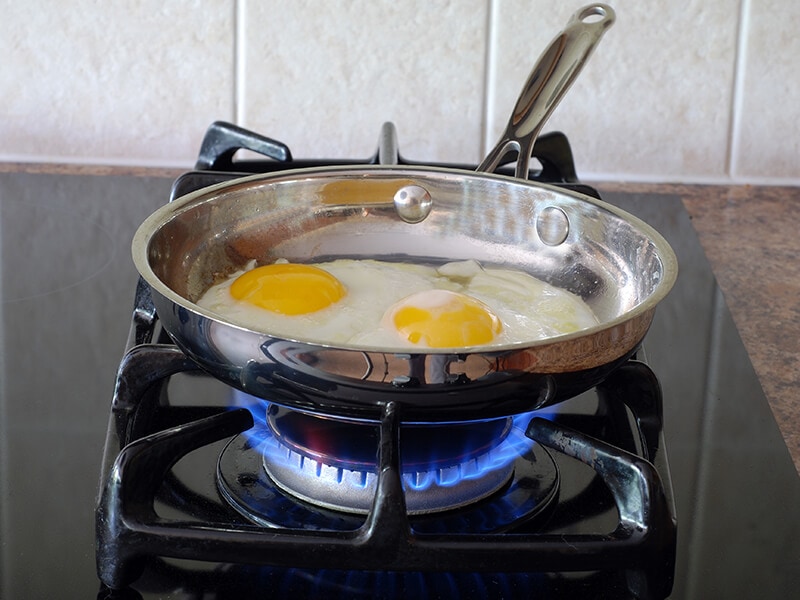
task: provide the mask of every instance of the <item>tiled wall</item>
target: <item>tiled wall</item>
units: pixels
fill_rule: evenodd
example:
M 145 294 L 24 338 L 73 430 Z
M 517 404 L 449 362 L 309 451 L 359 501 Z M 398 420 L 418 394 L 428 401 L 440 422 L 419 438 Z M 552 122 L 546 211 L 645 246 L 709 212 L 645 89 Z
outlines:
M 495 140 L 535 59 L 583 1 L 549 2 L 542 0 L 263 0 L 144 0 L 134 3 L 30 0 L 7 9 L 0 20 L 0 161 L 56 162 L 187 167 L 192 164 L 205 128 L 215 119 L 231 120 L 288 143 L 295 156 L 369 156 L 375 149 L 381 124 L 389 119 L 397 125 L 402 155 L 417 160 L 478 161 Z M 584 178 L 662 181 L 711 181 L 800 182 L 800 4 L 794 0 L 695 0 L 680 2 L 610 0 L 618 19 L 545 129 L 562 129 L 573 142 L 579 174 Z

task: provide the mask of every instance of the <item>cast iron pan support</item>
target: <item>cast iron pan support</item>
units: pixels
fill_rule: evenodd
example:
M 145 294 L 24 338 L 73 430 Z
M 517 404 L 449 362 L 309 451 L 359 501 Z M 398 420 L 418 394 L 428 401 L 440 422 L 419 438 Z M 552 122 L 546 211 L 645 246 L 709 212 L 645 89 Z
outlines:
M 105 474 L 96 514 L 98 575 L 105 585 L 119 590 L 139 578 L 148 557 L 158 556 L 283 567 L 370 570 L 469 572 L 523 572 L 624 570 L 630 573 L 629 586 L 637 598 L 665 598 L 671 589 L 674 558 L 674 523 L 658 472 L 649 461 L 538 417 L 531 420 L 526 434 L 532 439 L 590 465 L 606 482 L 621 514 L 617 529 L 609 535 L 566 535 L 515 533 L 491 534 L 420 534 L 412 531 L 405 507 L 399 462 L 400 422 L 399 407 L 393 401 L 384 405 L 378 454 L 379 476 L 374 504 L 364 524 L 358 530 L 341 532 L 274 529 L 241 524 L 181 522 L 159 518 L 154 509 L 155 497 L 168 471 L 181 457 L 202 446 L 241 433 L 254 425 L 248 410 L 227 410 L 141 437 L 125 445 Z M 168 346 L 134 347 L 136 353 L 171 353 Z M 131 408 L 137 401 L 118 398 L 117 406 Z M 624 371 L 621 377 L 636 377 L 640 368 Z M 145 390 L 126 389 L 126 394 L 143 394 Z
M 203 172 L 208 179 L 219 176 L 218 182 L 247 174 L 271 172 L 286 169 L 338 165 L 391 164 L 412 166 L 423 165 L 452 169 L 459 168 L 473 172 L 477 165 L 408 160 L 399 152 L 397 131 L 393 123 L 387 122 L 382 125 L 379 137 L 378 149 L 372 156 L 360 159 L 325 158 L 321 159 L 295 159 L 286 144 L 224 121 L 215 121 L 208 128 L 202 141 L 194 172 L 186 173 L 182 177 L 194 178 L 198 171 Z M 531 156 L 541 167 L 540 171 L 533 167 L 528 174 L 528 178 L 548 183 L 579 184 L 572 150 L 565 133 L 555 131 L 542 134 L 536 139 Z M 513 176 L 515 172 L 511 155 L 496 169 L 497 173 Z M 268 160 L 250 159 L 237 159 L 236 155 L 242 149 L 262 156 Z M 587 186 L 569 187 L 598 198 L 598 193 Z M 174 198 L 194 190 L 193 186 L 183 190 L 181 185 Z
M 236 125 L 222 121 L 215 121 L 208 129 L 203 139 L 195 167 L 198 170 L 233 170 L 234 156 L 239 149 L 247 149 L 277 161 L 283 162 L 292 161 L 292 156 L 289 148 L 281 142 L 252 132 Z

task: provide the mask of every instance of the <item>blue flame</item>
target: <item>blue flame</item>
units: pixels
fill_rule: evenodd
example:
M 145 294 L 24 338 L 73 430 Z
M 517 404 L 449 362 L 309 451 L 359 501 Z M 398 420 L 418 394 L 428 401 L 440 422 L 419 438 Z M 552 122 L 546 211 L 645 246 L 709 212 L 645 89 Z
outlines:
M 541 410 L 515 415 L 509 430 L 504 440 L 482 453 L 470 452 L 470 448 L 460 449 L 465 456 L 471 456 L 458 464 L 442 465 L 436 463 L 441 457 L 431 456 L 429 465 L 417 464 L 408 468 L 401 467 L 404 484 L 409 491 L 424 491 L 432 486 L 447 487 L 454 486 L 466 480 L 479 479 L 491 472 L 504 469 L 519 457 L 529 452 L 535 442 L 525 435 L 525 431 L 533 415 L 551 419 L 552 414 Z M 256 426 L 246 432 L 253 447 L 258 447 L 273 460 L 283 465 L 298 464 L 298 461 L 316 460 L 310 457 L 306 458 L 289 448 L 275 437 L 267 421 L 268 409 L 271 403 L 235 389 L 232 401 L 234 407 L 248 408 L 253 416 Z M 377 468 L 376 464 L 355 466 L 350 470 L 363 476 L 347 478 L 349 485 L 360 485 L 365 488 Z M 319 462 L 316 470 L 321 470 L 323 465 Z M 403 433 L 401 427 L 401 447 Z
M 408 489 L 416 491 L 423 491 L 434 485 L 441 487 L 451 487 L 468 480 L 480 479 L 490 472 L 503 469 L 520 456 L 525 454 L 532 446 L 534 442 L 525 436 L 524 432 L 531 417 L 530 413 L 514 416 L 511 428 L 506 438 L 499 444 L 482 454 L 473 457 L 461 463 L 444 468 L 440 468 L 433 464 L 436 457 L 431 456 L 431 465 L 426 468 L 418 468 L 413 472 L 403 472 L 403 478 L 404 484 Z M 470 449 L 464 448 L 465 453 Z

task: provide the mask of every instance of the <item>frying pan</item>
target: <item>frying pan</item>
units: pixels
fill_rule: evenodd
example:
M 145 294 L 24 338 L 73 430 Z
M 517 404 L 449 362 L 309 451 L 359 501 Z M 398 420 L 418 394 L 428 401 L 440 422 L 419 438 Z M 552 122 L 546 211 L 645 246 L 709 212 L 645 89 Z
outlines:
M 576 12 L 540 58 L 524 87 L 502 139 L 475 172 L 459 169 L 381 165 L 299 169 L 246 177 L 193 192 L 156 210 L 136 231 L 132 248 L 135 265 L 150 288 L 160 321 L 175 343 L 209 373 L 244 392 L 300 410 L 351 418 L 378 419 L 386 402 L 394 401 L 404 422 L 439 422 L 511 415 L 559 402 L 593 387 L 636 352 L 649 328 L 658 302 L 668 293 L 677 275 L 676 257 L 664 239 L 646 223 L 600 200 L 525 179 L 532 147 L 540 129 L 615 16 L 611 8 L 597 3 Z M 518 269 L 582 297 L 596 315 L 600 324 L 571 334 L 487 349 L 421 349 L 341 347 L 252 330 L 200 307 L 195 303 L 210 285 L 253 260 L 265 265 L 281 258 L 304 264 L 343 257 L 435 263 L 472 259 L 481 263 Z M 516 178 L 491 172 L 511 155 L 517 154 Z

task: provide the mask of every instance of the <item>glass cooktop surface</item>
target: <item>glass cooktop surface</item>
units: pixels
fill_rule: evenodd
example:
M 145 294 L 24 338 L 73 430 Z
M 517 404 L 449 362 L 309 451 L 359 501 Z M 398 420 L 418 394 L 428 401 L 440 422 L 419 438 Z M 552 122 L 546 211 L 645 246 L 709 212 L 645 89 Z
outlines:
M 80 597 L 97 597 L 101 589 L 95 570 L 94 511 L 115 375 L 128 333 L 136 277 L 128 246 L 137 224 L 169 197 L 170 178 L 4 173 L 0 175 L 0 357 L 0 598 L 25 598 Z M 603 199 L 643 218 L 665 236 L 677 253 L 681 270 L 675 289 L 657 309 L 655 321 L 645 343 L 647 360 L 660 379 L 664 394 L 664 428 L 678 520 L 677 557 L 673 598 L 787 598 L 800 586 L 800 482 L 685 210 L 677 196 L 614 193 Z M 138 589 L 140 597 L 200 597 L 176 572 L 165 571 L 162 589 Z M 205 576 L 219 598 L 237 587 L 236 579 L 223 567 Z M 262 588 L 278 594 L 276 579 L 262 573 Z M 431 598 L 441 591 L 426 590 Z

